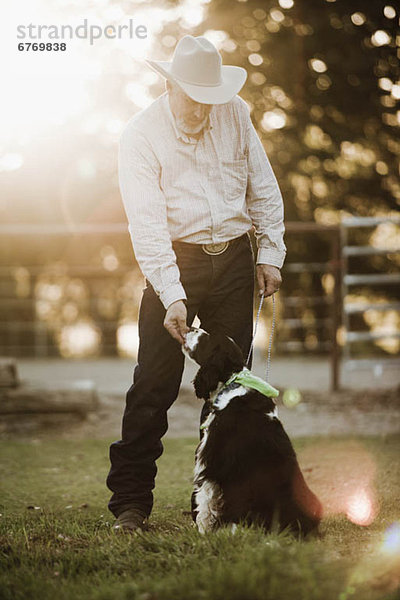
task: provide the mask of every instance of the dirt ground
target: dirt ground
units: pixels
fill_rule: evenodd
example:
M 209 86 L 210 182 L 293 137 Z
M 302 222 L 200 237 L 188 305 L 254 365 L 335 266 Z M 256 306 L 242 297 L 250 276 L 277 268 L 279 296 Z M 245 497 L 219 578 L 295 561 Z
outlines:
M 345 390 L 339 393 L 308 391 L 301 392 L 301 400 L 296 406 L 289 408 L 283 404 L 283 390 L 278 399 L 278 408 L 279 416 L 287 432 L 292 438 L 306 436 L 365 435 L 386 435 L 400 432 L 400 398 L 398 389 L 384 390 Z M 123 395 L 99 394 L 98 408 L 84 419 L 78 416 L 64 415 L 42 415 L 35 426 L 30 418 L 26 423 L 20 419 L 14 432 L 3 433 L 1 437 L 50 437 L 57 437 L 65 439 L 81 439 L 85 438 L 100 439 L 112 438 L 119 439 L 125 400 Z M 177 400 L 168 413 L 169 426 L 168 437 L 197 437 L 201 403 L 189 389 L 183 388 Z
M 400 432 L 400 391 L 398 370 L 393 369 L 376 374 L 370 369 L 351 374 L 342 371 L 341 381 L 344 389 L 340 392 L 333 393 L 329 391 L 330 374 L 328 358 L 303 357 L 293 358 L 276 357 L 272 362 L 272 383 L 281 391 L 278 400 L 279 416 L 286 430 L 291 437 L 359 434 L 364 435 L 382 435 Z M 134 362 L 130 359 L 103 358 L 95 360 L 35 359 L 18 359 L 20 381 L 31 385 L 40 383 L 57 388 L 66 382 L 91 381 L 99 399 L 97 409 L 85 418 L 69 414 L 16 415 L 15 422 L 3 427 L 0 421 L 0 437 L 58 437 L 74 439 L 90 438 L 101 439 L 110 438 L 119 439 L 126 392 L 132 380 Z M 179 397 L 168 413 L 169 429 L 167 437 L 197 437 L 199 420 L 202 402 L 195 398 L 191 381 L 196 373 L 196 366 L 187 361 Z M 285 392 L 288 388 L 299 390 L 299 402 L 291 408 L 284 404 Z M 256 351 L 253 372 L 264 378 L 265 358 L 262 353 Z
M 301 402 L 292 408 L 284 406 L 282 400 L 278 401 L 278 410 L 279 416 L 287 432 L 291 437 L 329 435 L 357 434 L 372 435 L 395 433 L 400 431 L 400 402 L 398 390 L 351 391 L 334 394 L 319 394 L 315 391 L 303 392 Z M 124 399 L 109 396 L 102 398 L 100 411 L 75 429 L 75 435 L 89 435 L 96 437 L 119 436 L 124 403 Z M 189 390 L 183 390 L 176 402 L 169 411 L 169 430 L 167 435 L 171 437 L 197 436 L 201 403 Z

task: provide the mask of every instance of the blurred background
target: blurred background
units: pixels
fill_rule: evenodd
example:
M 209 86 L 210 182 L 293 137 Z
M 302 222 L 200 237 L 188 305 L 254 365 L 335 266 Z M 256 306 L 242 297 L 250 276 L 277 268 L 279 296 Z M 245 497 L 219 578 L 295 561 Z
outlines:
M 134 258 L 118 186 L 117 161 L 118 140 L 126 122 L 164 91 L 164 82 L 142 62 L 144 57 L 169 61 L 178 40 L 185 34 L 204 35 L 220 49 L 224 63 L 245 67 L 249 74 L 241 95 L 250 107 L 252 119 L 276 174 L 285 201 L 287 259 L 283 272 L 284 283 L 277 298 L 277 320 L 273 351 L 275 357 L 320 360 L 329 365 L 329 386 L 339 388 L 348 371 L 361 378 L 365 370 L 383 384 L 388 368 L 395 382 L 400 344 L 399 254 L 400 152 L 400 61 L 399 10 L 396 2 L 349 0 L 211 0 L 155 1 L 23 0 L 8 4 L 5 37 L 9 44 L 2 89 L 0 164 L 0 355 L 24 358 L 77 358 L 124 357 L 134 362 L 137 350 L 137 314 L 144 281 Z M 147 39 L 98 39 L 91 45 L 88 40 L 66 39 L 66 52 L 18 52 L 17 24 L 80 24 L 84 18 L 104 26 L 132 22 L 147 26 Z M 265 302 L 257 340 L 258 353 L 265 352 L 271 324 L 271 303 Z

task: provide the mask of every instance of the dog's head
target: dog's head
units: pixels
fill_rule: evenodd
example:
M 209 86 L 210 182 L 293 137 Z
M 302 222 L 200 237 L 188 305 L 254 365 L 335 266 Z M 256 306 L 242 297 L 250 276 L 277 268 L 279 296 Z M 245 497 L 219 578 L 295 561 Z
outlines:
M 243 368 L 245 363 L 242 352 L 237 344 L 229 337 L 222 333 L 214 333 L 210 334 L 201 329 L 191 328 L 186 335 L 185 342 L 182 348 L 185 355 L 197 363 L 200 367 L 193 382 L 195 387 L 196 397 L 208 400 L 212 392 L 217 388 L 218 384 L 227 381 L 232 374 L 239 371 Z

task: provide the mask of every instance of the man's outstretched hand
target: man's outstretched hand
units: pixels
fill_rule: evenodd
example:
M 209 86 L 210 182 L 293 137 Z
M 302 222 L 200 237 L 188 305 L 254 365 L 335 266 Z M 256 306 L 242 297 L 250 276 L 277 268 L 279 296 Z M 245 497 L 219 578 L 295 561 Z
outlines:
M 184 335 L 189 331 L 189 327 L 187 325 L 187 310 L 183 300 L 178 300 L 170 305 L 167 310 L 163 325 L 174 339 L 176 339 L 180 344 L 184 344 Z
M 259 295 L 261 296 L 263 292 L 266 297 L 270 296 L 279 290 L 282 280 L 281 274 L 279 268 L 271 265 L 262 264 L 258 264 L 256 268 L 257 279 L 259 287 Z

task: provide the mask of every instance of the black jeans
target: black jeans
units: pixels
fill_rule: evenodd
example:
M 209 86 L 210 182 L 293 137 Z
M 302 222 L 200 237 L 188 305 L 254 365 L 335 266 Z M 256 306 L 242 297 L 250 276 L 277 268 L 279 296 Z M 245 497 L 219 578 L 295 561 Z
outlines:
M 184 357 L 179 343 L 171 337 L 163 325 L 166 311 L 151 285 L 147 284 L 143 294 L 139 314 L 139 340 L 138 363 L 134 369 L 133 384 L 127 392 L 125 410 L 122 423 L 122 439 L 111 444 L 110 449 L 111 467 L 106 484 L 113 493 L 109 503 L 109 509 L 116 517 L 127 508 L 137 508 L 149 515 L 153 505 L 153 490 L 157 471 L 156 462 L 163 450 L 161 439 L 168 429 L 167 411 L 176 399 L 181 382 L 184 364 Z M 181 275 L 181 281 L 187 296 L 188 326 L 198 314 L 202 328 L 209 332 L 221 331 L 232 337 L 241 348 L 246 359 L 250 346 L 252 334 L 254 280 L 254 260 L 249 236 L 246 234 L 232 242 L 223 254 L 212 256 L 205 254 L 201 247 L 177 242 L 173 245 Z M 208 405 L 204 404 L 200 422 L 208 415 Z

